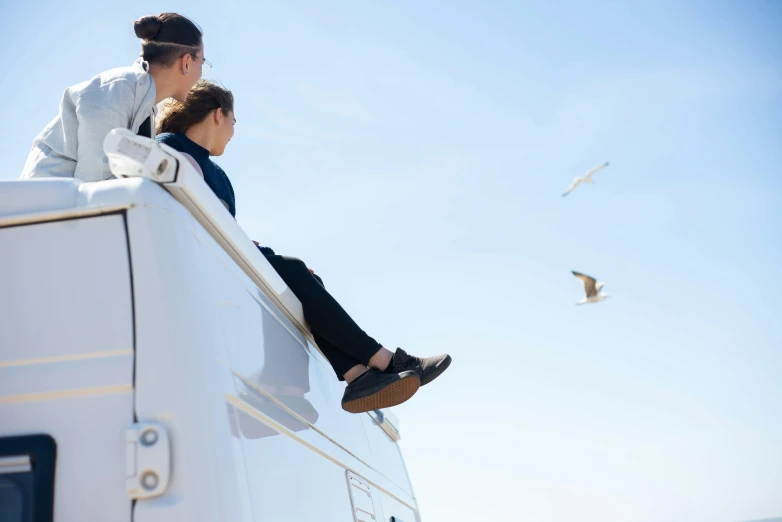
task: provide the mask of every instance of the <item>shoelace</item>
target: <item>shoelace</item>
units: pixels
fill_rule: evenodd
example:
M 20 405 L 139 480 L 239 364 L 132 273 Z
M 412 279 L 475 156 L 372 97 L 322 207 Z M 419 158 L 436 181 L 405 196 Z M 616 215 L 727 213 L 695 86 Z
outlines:
M 397 368 L 408 368 L 416 366 L 422 366 L 422 360 L 418 357 L 410 355 L 400 349 L 402 356 L 403 361 L 394 366 Z

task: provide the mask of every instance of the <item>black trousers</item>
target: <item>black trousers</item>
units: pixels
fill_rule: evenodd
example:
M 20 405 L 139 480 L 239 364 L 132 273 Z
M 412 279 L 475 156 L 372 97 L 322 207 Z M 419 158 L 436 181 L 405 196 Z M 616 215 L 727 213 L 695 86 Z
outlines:
M 302 303 L 304 315 L 310 327 L 317 345 L 329 361 L 339 380 L 344 380 L 343 375 L 353 367 L 359 364 L 367 366 L 371 357 L 377 353 L 382 346 L 359 327 L 341 306 L 326 290 L 320 277 L 311 273 L 305 263 L 297 258 L 277 255 L 267 247 L 258 247 L 273 267 Z

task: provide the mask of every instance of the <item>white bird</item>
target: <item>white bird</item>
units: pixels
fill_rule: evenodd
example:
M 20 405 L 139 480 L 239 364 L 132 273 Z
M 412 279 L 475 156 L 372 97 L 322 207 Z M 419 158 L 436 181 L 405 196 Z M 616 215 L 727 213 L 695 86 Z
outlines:
M 583 177 L 576 177 L 572 183 L 568 188 L 562 195 L 562 198 L 566 196 L 577 187 L 580 183 L 594 183 L 591 177 L 593 174 L 609 165 L 609 161 L 597 166 L 586 172 Z
M 579 305 L 599 302 L 611 296 L 601 293 L 601 290 L 605 284 L 602 282 L 597 282 L 595 278 L 572 270 L 572 274 L 582 282 L 584 286 L 585 297 L 577 303 Z

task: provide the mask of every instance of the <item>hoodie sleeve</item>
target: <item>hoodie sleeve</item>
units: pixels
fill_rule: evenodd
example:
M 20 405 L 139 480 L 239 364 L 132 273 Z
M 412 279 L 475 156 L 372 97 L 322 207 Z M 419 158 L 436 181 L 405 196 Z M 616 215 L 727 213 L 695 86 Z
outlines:
M 107 133 L 116 128 L 130 128 L 135 104 L 135 91 L 128 81 L 115 81 L 79 93 L 74 102 L 75 110 L 78 126 L 77 164 L 74 177 L 84 181 L 98 181 L 112 178 L 108 163 L 108 159 L 103 150 L 103 143 Z

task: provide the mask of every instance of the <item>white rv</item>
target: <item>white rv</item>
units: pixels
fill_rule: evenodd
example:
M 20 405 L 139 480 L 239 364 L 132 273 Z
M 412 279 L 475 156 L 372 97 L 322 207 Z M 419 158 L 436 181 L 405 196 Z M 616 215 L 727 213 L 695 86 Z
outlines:
M 420 521 L 417 504 L 399 447 L 398 421 L 387 410 L 354 415 L 340 409 L 343 387 L 312 340 L 296 298 L 192 167 L 175 151 L 150 141 L 143 146 L 115 131 L 106 144 L 117 180 L 80 184 L 72 179 L 0 181 L 0 522 L 143 522 Z

